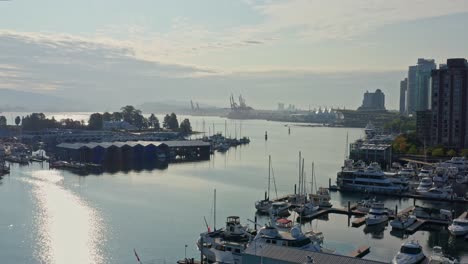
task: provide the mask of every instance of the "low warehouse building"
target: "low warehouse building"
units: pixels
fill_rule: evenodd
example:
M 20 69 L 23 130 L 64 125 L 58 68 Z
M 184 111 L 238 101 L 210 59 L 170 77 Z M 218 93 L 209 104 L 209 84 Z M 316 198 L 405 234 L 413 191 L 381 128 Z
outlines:
M 152 141 L 108 142 L 97 143 L 93 142 L 89 143 L 62 143 L 56 146 L 57 151 L 56 154 L 58 159 L 67 161 L 71 160 L 86 163 L 95 163 L 99 164 L 108 161 L 116 162 L 129 161 L 147 161 L 149 162 L 157 160 L 178 159 L 210 159 L 211 144 L 207 142 L 187 140 L 188 141 Z

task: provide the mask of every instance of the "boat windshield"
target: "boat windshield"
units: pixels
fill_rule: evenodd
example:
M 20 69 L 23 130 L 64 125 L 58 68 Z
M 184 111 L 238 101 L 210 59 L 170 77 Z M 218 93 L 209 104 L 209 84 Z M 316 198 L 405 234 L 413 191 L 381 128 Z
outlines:
M 410 254 L 417 254 L 421 253 L 421 248 L 408 247 L 402 246 L 400 250 L 401 253 Z
M 460 226 L 468 227 L 468 222 L 460 221 L 456 221 L 455 219 L 454 224 Z

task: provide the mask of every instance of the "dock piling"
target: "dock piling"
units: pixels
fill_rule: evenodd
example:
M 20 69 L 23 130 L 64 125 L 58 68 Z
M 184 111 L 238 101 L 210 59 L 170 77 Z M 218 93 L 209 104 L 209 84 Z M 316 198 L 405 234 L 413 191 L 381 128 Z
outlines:
M 255 222 L 254 226 L 254 230 L 257 231 L 257 217 L 255 214 L 254 222 Z
M 394 212 L 395 216 L 396 218 L 398 214 L 398 205 L 395 205 L 395 214 Z
M 351 203 L 352 202 L 348 201 L 348 214 L 352 213 L 351 212 Z
M 296 196 L 297 189 L 297 185 L 295 183 L 294 188 L 294 193 Z
M 331 186 L 331 178 L 329 178 L 328 184 L 329 190 Z

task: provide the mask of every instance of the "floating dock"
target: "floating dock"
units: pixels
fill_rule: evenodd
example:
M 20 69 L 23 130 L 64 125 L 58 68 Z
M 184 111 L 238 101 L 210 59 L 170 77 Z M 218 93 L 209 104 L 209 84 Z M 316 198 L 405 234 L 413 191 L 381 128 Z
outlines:
M 362 246 L 360 247 L 354 251 L 350 253 L 350 256 L 354 258 L 361 258 L 370 253 L 370 246 Z

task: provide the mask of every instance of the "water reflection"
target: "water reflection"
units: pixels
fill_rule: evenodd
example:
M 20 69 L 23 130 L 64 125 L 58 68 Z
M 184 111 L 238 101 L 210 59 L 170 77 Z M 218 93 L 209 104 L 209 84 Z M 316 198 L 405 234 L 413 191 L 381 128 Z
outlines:
M 379 224 L 370 226 L 365 226 L 365 228 L 363 230 L 365 234 L 370 234 L 372 238 L 377 239 L 383 239 L 384 237 L 384 232 L 386 228 L 387 224 L 388 223 L 381 223 L 383 224 Z
M 37 203 L 34 221 L 37 232 L 35 239 L 36 240 L 35 257 L 40 263 L 91 263 L 95 264 L 106 263 L 106 259 L 101 249 L 100 244 L 105 243 L 104 226 L 101 218 L 98 212 L 77 196 L 63 187 L 63 183 L 64 179 L 58 171 L 33 171 L 30 178 L 24 180 L 33 185 L 33 195 Z

